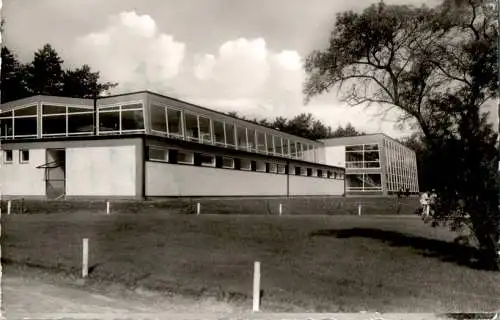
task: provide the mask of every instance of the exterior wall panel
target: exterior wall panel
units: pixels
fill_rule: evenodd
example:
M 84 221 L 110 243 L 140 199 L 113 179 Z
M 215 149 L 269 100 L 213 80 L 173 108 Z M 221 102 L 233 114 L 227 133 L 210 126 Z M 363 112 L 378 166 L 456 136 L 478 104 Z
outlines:
M 139 192 L 136 189 L 136 146 L 130 146 L 87 147 L 81 148 L 68 148 L 66 151 L 66 192 L 68 196 L 135 196 Z
M 331 179 L 315 178 L 298 176 L 294 176 L 290 175 L 290 195 L 294 196 L 305 195 L 344 195 L 344 180 Z
M 13 150 L 13 161 L 9 164 L 4 164 L 3 153 L 2 156 L 0 170 L 1 192 L 2 196 L 39 196 L 44 197 L 46 189 L 45 186 L 45 171 L 36 167 L 45 164 L 45 149 L 30 149 L 29 163 L 19 163 L 19 150 Z
M 346 156 L 345 150 L 345 146 L 332 146 L 330 147 L 326 147 L 324 148 L 325 152 L 325 164 L 345 168 Z
M 287 191 L 286 188 L 286 175 L 260 173 L 256 172 L 229 170 L 183 165 L 176 165 L 148 161 L 146 164 L 146 196 L 285 196 Z

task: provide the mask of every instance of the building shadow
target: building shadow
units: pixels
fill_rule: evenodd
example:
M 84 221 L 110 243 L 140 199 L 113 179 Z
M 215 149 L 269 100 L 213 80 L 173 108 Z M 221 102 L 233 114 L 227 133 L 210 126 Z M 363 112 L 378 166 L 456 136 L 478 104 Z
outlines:
M 455 263 L 456 264 L 482 270 L 490 270 L 489 268 L 481 264 L 478 259 L 479 251 L 475 248 L 462 244 L 454 242 L 450 242 L 405 234 L 398 232 L 367 228 L 349 228 L 351 229 L 327 230 L 319 230 L 311 233 L 310 237 L 334 237 L 339 239 L 358 238 L 368 238 L 380 241 L 394 247 L 407 247 L 415 253 L 426 257 L 435 258 L 445 262 Z

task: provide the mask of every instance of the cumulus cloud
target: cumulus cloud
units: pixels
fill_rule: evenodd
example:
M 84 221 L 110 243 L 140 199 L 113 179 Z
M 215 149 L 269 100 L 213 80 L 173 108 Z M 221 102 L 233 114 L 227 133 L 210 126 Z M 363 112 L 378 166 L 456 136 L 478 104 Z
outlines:
M 159 30 L 157 24 L 151 16 L 130 11 L 111 16 L 104 29 L 83 36 L 77 39 L 69 62 L 79 65 L 86 63 L 96 70 L 100 70 L 103 81 L 111 81 L 120 83 L 113 93 L 126 91 L 146 89 L 177 97 L 185 100 L 222 111 L 235 111 L 248 117 L 265 118 L 273 118 L 280 115 L 289 118 L 303 112 L 309 112 L 325 123 L 335 127 L 340 124 L 344 125 L 349 122 L 370 132 L 382 131 L 395 135 L 394 122 L 378 122 L 373 114 L 368 113 L 362 108 L 353 109 L 339 103 L 334 96 L 314 102 L 307 106 L 303 105 L 302 85 L 305 78 L 303 59 L 296 50 L 271 50 L 264 38 L 242 38 L 226 41 L 214 52 L 191 53 L 187 51 L 186 45 L 172 36 Z
M 155 21 L 148 15 L 140 15 L 135 12 L 123 12 L 110 18 L 107 26 L 103 30 L 89 34 L 77 39 L 73 55 L 75 62 L 80 63 L 88 63 L 94 68 L 100 71 L 104 80 L 120 82 L 119 91 L 143 89 L 162 90 L 174 78 L 179 74 L 185 55 L 185 44 L 176 40 L 170 35 L 159 32 Z
M 241 38 L 223 43 L 216 54 L 207 53 L 197 58 L 194 67 L 194 74 L 199 84 L 203 89 L 192 98 L 199 102 L 204 101 L 224 109 L 233 108 L 236 101 L 244 101 L 239 111 L 248 114 L 256 114 L 264 112 L 266 116 L 293 114 L 302 103 L 301 89 L 304 78 L 304 71 L 302 65 L 302 60 L 298 52 L 291 50 L 284 50 L 276 53 L 268 48 L 266 42 L 263 38 L 249 39 Z

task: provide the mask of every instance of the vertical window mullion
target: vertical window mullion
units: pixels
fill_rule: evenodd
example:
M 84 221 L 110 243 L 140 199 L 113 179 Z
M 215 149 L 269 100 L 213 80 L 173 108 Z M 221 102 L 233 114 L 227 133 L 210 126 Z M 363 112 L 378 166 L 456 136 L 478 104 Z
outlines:
M 196 115 L 197 121 L 198 137 L 198 142 L 203 143 L 203 140 L 201 136 L 200 123 L 200 116 L 198 115 Z
M 119 132 L 121 135 L 122 131 L 122 107 L 120 104 L 119 109 Z
M 226 122 L 224 121 L 222 121 L 223 127 L 224 143 L 224 145 L 227 149 L 227 143 L 226 128 Z
M 68 111 L 68 106 L 66 106 L 65 121 L 65 128 L 66 126 L 65 135 L 68 136 L 69 134 L 69 130 L 68 123 L 69 113 L 68 115 L 69 109 Z
M 165 133 L 166 131 L 167 136 L 170 137 L 169 125 L 168 110 L 170 110 L 166 107 L 164 107 L 165 111 L 166 128 Z

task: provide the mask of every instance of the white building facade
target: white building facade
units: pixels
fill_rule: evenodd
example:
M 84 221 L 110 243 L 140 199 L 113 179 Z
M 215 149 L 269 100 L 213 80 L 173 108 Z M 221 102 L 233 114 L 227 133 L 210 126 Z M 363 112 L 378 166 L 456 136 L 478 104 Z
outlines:
M 344 166 L 326 164 L 324 143 L 291 135 L 172 98 L 145 91 L 101 98 L 95 100 L 44 96 L 36 96 L 6 103 L 0 108 L 0 135 L 2 154 L 0 173 L 2 197 L 63 199 L 76 198 L 130 198 L 204 196 L 300 196 L 321 195 L 340 196 L 344 194 Z
M 324 144 L 325 163 L 345 168 L 345 186 L 347 195 L 393 195 L 400 191 L 405 191 L 414 194 L 419 192 L 416 156 L 415 152 L 384 134 L 375 134 L 359 136 L 321 140 Z

